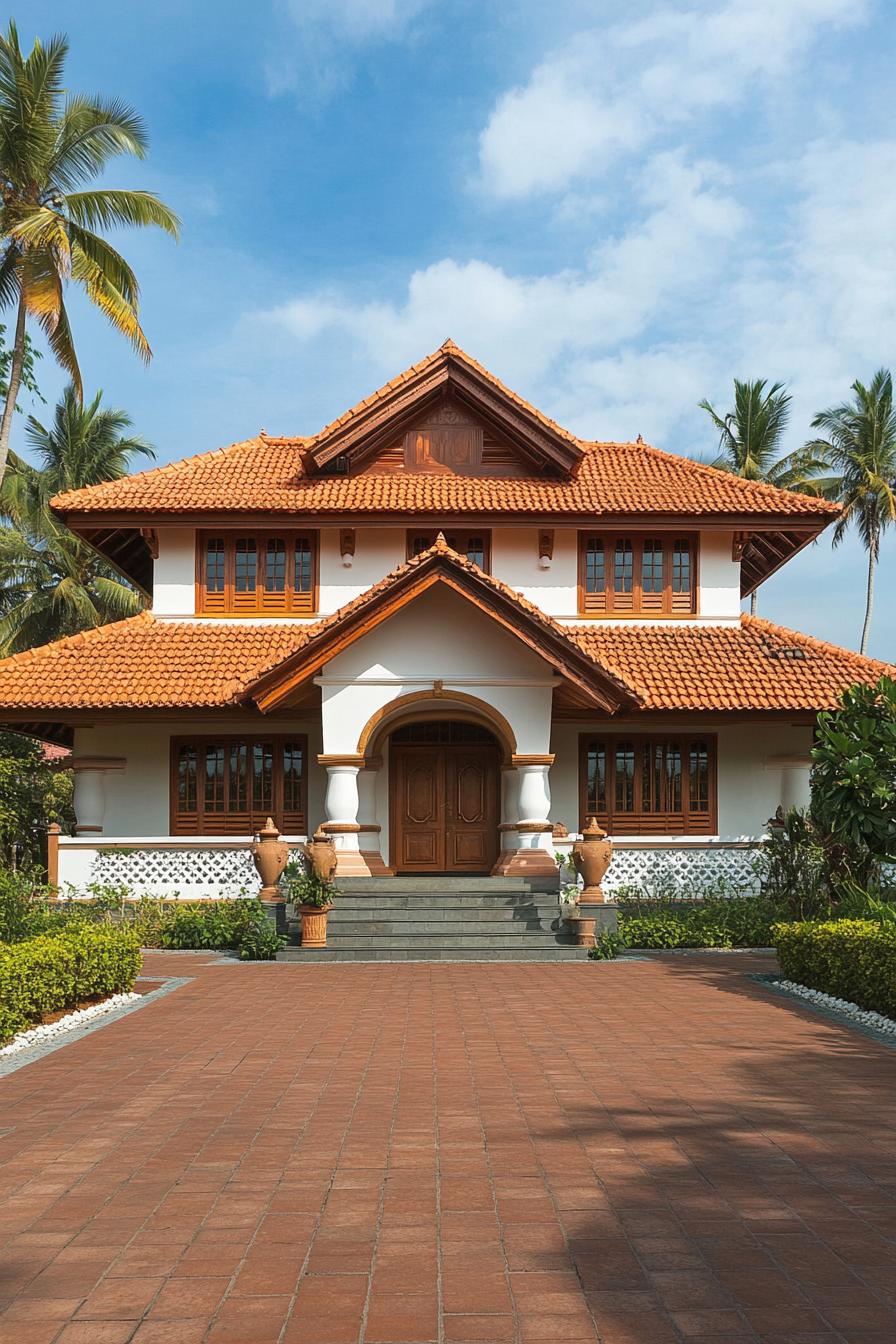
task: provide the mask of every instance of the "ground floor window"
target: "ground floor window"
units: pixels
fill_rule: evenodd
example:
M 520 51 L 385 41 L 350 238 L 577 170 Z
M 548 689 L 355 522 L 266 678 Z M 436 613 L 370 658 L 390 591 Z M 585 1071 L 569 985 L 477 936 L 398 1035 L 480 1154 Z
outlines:
M 282 832 L 289 834 L 305 834 L 307 813 L 307 738 L 300 736 L 262 736 L 254 737 L 196 737 L 172 739 L 171 782 L 171 834 L 246 835 L 263 828 L 267 816 L 272 816 Z
M 716 741 L 712 735 L 582 736 L 581 743 L 580 776 L 581 826 L 593 815 L 610 834 L 683 834 L 706 835 L 716 833 Z

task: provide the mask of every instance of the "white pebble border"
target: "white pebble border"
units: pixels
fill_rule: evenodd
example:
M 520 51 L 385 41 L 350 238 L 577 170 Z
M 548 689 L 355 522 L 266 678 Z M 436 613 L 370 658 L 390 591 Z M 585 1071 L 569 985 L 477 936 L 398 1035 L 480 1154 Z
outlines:
M 862 1025 L 884 1033 L 896 1036 L 896 1021 L 875 1011 L 865 1010 L 855 1004 L 789 980 L 774 980 L 775 987 L 811 1001 L 821 1007 L 833 1010 L 854 1019 Z
M 52 1023 L 39 1025 L 18 1034 L 6 1045 L 0 1048 L 0 1057 L 4 1057 L 43 1043 L 87 1024 L 95 1019 L 141 999 L 141 995 L 132 992 L 113 995 L 107 999 L 83 1009 L 72 1012 Z

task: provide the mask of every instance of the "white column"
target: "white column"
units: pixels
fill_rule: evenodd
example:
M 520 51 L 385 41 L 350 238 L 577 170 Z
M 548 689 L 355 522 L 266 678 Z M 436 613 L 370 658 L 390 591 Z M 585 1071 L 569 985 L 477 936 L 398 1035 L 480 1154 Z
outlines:
M 792 808 L 808 808 L 810 801 L 810 768 L 808 764 L 795 764 L 783 767 L 781 773 L 781 803 L 785 813 Z
M 84 756 L 71 758 L 64 763 L 75 772 L 73 801 L 76 818 L 76 834 L 102 834 L 106 803 L 105 777 L 108 772 L 124 770 L 125 758 Z
M 326 821 L 323 828 L 332 834 L 337 849 L 357 850 L 359 846 L 358 837 L 359 790 L 358 785 L 359 767 L 355 765 L 340 765 L 327 765 L 327 784 L 325 796 Z
M 527 828 L 519 832 L 519 848 L 545 848 L 544 835 L 551 830 L 549 819 L 551 800 L 549 777 L 550 766 L 546 764 L 526 764 L 517 766 L 519 826 Z M 544 823 L 544 830 L 529 829 L 539 823 Z

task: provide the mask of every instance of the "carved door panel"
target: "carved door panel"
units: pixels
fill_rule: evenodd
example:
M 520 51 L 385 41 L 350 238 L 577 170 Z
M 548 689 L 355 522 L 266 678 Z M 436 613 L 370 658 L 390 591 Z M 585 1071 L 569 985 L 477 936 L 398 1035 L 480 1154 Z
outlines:
M 496 753 L 492 748 L 455 746 L 449 750 L 446 762 L 446 863 L 450 871 L 488 873 L 498 856 L 499 786 Z
M 399 870 L 411 872 L 440 872 L 445 870 L 445 754 L 442 748 L 430 749 L 411 747 L 394 750 L 392 762 L 396 785 L 393 795 L 396 808 L 393 831 Z

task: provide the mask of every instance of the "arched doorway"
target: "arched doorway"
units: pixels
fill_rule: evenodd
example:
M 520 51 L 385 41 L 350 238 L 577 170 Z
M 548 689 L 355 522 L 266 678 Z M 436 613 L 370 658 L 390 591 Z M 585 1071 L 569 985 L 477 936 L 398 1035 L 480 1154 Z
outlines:
M 392 732 L 389 743 L 391 860 L 395 872 L 411 874 L 459 873 L 488 874 L 499 856 L 501 748 L 493 734 L 481 725 L 461 720 L 428 719 L 403 724 Z

